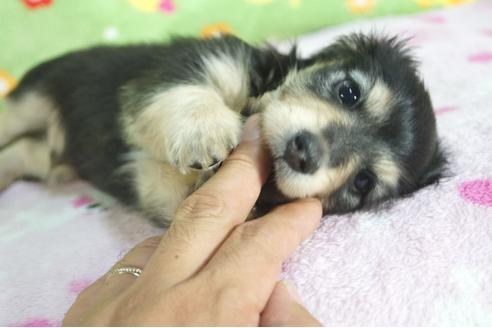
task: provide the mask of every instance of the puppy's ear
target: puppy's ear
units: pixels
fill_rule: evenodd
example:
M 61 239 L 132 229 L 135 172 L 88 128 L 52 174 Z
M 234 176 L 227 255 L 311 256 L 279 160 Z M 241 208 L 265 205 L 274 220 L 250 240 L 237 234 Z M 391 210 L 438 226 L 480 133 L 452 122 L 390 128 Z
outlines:
M 419 187 L 423 187 L 438 182 L 439 180 L 447 175 L 448 164 L 447 157 L 443 150 L 441 145 L 438 142 L 435 152 L 431 161 L 427 169 L 426 169 L 419 182 Z
M 313 63 L 317 61 L 338 61 L 350 65 L 354 62 L 361 64 L 365 63 L 372 64 L 375 62 L 384 63 L 383 67 L 388 66 L 393 69 L 402 66 L 416 68 L 417 64 L 410 52 L 410 50 L 407 45 L 408 40 L 397 36 L 382 35 L 374 33 L 365 34 L 361 33 L 351 33 L 340 37 L 332 44 L 322 49 L 307 60 Z
M 369 36 L 361 34 L 352 33 L 352 34 L 343 35 L 337 38 L 335 42 L 323 48 L 319 51 L 310 57 L 311 60 L 336 60 L 345 58 L 347 55 L 351 55 L 355 52 L 359 50 L 361 46 L 365 44 L 368 40 Z

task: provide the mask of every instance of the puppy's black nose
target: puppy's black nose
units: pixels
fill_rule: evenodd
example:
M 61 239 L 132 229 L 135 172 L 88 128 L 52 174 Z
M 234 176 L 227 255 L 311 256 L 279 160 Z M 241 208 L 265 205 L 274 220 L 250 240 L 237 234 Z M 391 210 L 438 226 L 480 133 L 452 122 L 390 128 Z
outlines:
M 290 167 L 296 171 L 307 174 L 312 174 L 319 168 L 321 152 L 319 140 L 315 135 L 307 131 L 303 131 L 298 134 L 288 141 L 284 155 L 284 159 Z

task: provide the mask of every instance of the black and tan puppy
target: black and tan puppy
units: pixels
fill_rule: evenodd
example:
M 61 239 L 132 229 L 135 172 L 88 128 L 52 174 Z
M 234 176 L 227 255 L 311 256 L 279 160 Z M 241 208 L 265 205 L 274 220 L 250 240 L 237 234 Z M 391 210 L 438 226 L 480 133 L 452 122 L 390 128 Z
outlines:
M 273 156 L 274 172 L 259 201 L 260 205 L 270 206 L 283 201 L 300 197 L 315 196 L 321 199 L 326 212 L 350 211 L 416 190 L 440 178 L 444 160 L 438 145 L 435 120 L 429 96 L 403 43 L 394 38 L 355 34 L 346 36 L 307 59 L 298 59 L 294 53 L 283 55 L 268 47 L 260 48 L 249 45 L 234 37 L 225 37 L 207 40 L 179 39 L 165 45 L 99 47 L 68 54 L 44 63 L 29 71 L 8 98 L 6 110 L 0 113 L 0 190 L 21 177 L 29 176 L 50 181 L 59 181 L 78 175 L 127 204 L 135 205 L 161 224 L 168 223 L 179 203 L 202 183 L 238 143 L 244 117 L 254 112 L 261 112 L 263 137 Z

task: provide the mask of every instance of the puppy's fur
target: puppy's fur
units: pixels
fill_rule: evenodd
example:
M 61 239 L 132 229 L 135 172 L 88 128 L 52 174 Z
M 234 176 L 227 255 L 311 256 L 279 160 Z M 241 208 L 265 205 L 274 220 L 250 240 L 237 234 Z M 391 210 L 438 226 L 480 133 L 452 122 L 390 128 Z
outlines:
M 231 36 L 205 40 L 179 39 L 165 45 L 98 47 L 67 54 L 39 65 L 28 72 L 7 100 L 7 109 L 0 113 L 0 190 L 16 179 L 28 176 L 52 182 L 64 181 L 80 176 L 129 205 L 138 207 L 160 224 L 169 223 L 179 203 L 213 173 L 213 168 L 223 161 L 239 141 L 244 117 L 260 111 L 263 137 L 274 158 L 274 173 L 262 192 L 258 205 L 264 208 L 294 198 L 312 196 L 320 198 L 326 212 L 346 212 L 414 191 L 437 180 L 442 172 L 444 159 L 439 148 L 434 114 L 429 96 L 417 73 L 416 64 L 401 41 L 393 38 L 353 34 L 344 37 L 307 59 L 296 58 L 295 50 L 285 56 L 268 47 L 254 47 Z

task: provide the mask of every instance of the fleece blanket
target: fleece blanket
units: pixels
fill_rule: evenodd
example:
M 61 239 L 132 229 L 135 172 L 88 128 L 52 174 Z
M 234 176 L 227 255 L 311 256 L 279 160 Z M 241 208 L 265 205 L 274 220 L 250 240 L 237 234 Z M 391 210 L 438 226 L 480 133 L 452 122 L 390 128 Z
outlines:
M 439 185 L 428 187 L 407 198 L 398 200 L 383 210 L 324 217 L 321 225 L 309 240 L 305 241 L 284 265 L 283 276 L 295 284 L 304 303 L 313 314 L 327 325 L 492 325 L 492 24 L 492 3 L 487 0 L 463 6 L 401 18 L 388 18 L 352 23 L 299 38 L 299 47 L 302 54 L 312 53 L 344 32 L 373 30 L 410 37 L 416 54 L 422 63 L 422 74 L 431 93 L 437 117 L 440 136 L 449 154 L 450 173 Z M 0 325 L 15 326 L 56 326 L 80 291 L 110 268 L 113 263 L 135 244 L 147 237 L 161 232 L 138 214 L 131 212 L 82 181 L 54 188 L 27 182 L 17 182 L 0 195 Z

